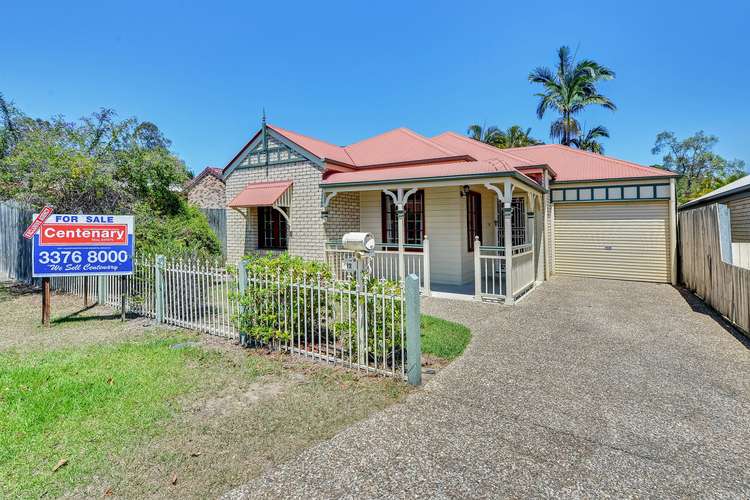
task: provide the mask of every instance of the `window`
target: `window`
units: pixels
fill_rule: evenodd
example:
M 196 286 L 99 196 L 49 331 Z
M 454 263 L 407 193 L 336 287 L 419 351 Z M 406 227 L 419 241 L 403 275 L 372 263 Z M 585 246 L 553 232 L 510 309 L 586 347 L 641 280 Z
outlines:
M 258 207 L 258 227 L 259 231 L 258 238 L 258 248 L 263 249 L 287 249 L 287 222 L 283 215 L 276 209 L 271 207 Z
M 481 242 L 482 238 L 481 197 L 479 193 L 471 191 L 468 194 L 466 198 L 467 204 L 467 229 L 468 249 L 469 253 L 474 251 L 474 246 L 475 236 L 478 236 Z
M 524 198 L 513 198 L 511 204 L 512 212 L 511 237 L 513 246 L 522 245 L 526 243 L 526 219 L 525 202 Z M 497 236 L 498 246 L 504 246 L 504 224 L 503 203 L 498 200 L 498 231 Z
M 404 224 L 405 228 L 405 244 L 422 244 L 425 231 L 424 200 L 424 191 L 419 190 L 408 198 L 405 208 Z M 398 225 L 397 210 L 392 198 L 388 195 L 382 192 L 381 200 L 382 238 L 384 243 L 389 244 L 398 244 Z

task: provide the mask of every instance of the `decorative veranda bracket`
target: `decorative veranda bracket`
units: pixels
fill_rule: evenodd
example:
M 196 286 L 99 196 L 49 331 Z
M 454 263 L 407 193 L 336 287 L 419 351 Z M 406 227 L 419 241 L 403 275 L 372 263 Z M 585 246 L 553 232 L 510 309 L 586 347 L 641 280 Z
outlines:
M 328 208 L 332 199 L 336 196 L 337 192 L 326 193 L 324 191 L 321 195 L 321 217 L 323 221 L 327 221 L 329 215 Z

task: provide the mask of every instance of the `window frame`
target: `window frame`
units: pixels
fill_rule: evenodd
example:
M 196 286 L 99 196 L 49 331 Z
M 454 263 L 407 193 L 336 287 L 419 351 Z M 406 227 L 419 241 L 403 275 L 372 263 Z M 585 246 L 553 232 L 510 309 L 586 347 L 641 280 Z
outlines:
M 511 207 L 513 208 L 512 221 L 512 246 L 515 247 L 527 244 L 529 243 L 529 239 L 526 216 L 526 197 L 512 197 Z M 497 232 L 498 246 L 504 246 L 504 224 L 503 203 L 498 200 L 497 206 L 498 208 L 498 215 Z M 519 234 L 522 228 L 523 234 L 523 238 L 522 242 L 518 243 L 519 239 Z M 513 224 L 513 222 L 521 222 L 518 224 Z
M 288 250 L 288 224 L 286 219 L 276 208 L 267 206 L 257 207 L 258 239 L 257 244 L 257 248 L 263 250 Z M 272 244 L 267 245 L 266 222 L 270 222 L 272 234 L 270 240 Z M 279 227 L 274 231 L 274 225 Z
M 404 219 L 405 231 L 405 244 L 423 244 L 426 229 L 425 200 L 424 190 L 420 189 L 410 196 L 406 202 Z M 391 196 L 381 191 L 381 241 L 384 246 L 390 248 L 398 247 L 398 219 L 396 206 Z M 418 235 L 415 233 L 410 235 L 410 224 L 417 225 L 417 215 L 414 207 L 418 207 L 421 218 L 420 230 Z M 410 216 L 414 216 L 414 222 L 409 221 Z M 392 235 L 389 239 L 389 224 Z

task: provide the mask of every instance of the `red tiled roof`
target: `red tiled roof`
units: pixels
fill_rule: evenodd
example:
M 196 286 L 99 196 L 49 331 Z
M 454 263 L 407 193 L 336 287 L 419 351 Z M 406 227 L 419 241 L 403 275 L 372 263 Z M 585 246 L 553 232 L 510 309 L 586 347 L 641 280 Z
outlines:
M 457 153 L 434 142 L 406 128 L 398 128 L 390 131 L 345 147 L 345 149 L 355 166 L 367 166 L 416 162 L 461 157 L 464 153 Z
M 488 159 L 490 160 L 452 162 L 446 163 L 434 163 L 393 167 L 370 168 L 344 172 L 334 172 L 328 175 L 321 184 L 327 185 L 353 183 L 382 182 L 403 180 L 465 176 L 498 173 L 517 172 L 514 165 L 499 159 Z
M 212 175 L 218 179 L 223 181 L 222 177 L 223 169 L 217 167 L 207 166 L 197 175 L 187 183 L 188 189 L 198 183 L 201 179 L 207 175 Z
M 430 139 L 405 128 L 398 128 L 348 146 L 338 146 L 272 125 L 267 126 L 322 160 L 328 160 L 329 171 L 325 183 L 403 179 L 417 177 L 442 177 L 456 175 L 461 172 L 466 174 L 491 172 L 496 165 L 502 165 L 521 170 L 533 167 L 547 166 L 556 182 L 675 176 L 671 172 L 555 144 L 505 149 L 500 149 L 452 132 L 445 132 Z M 333 165 L 344 164 L 353 170 L 338 173 Z
M 273 182 L 264 182 L 248 184 L 245 189 L 236 196 L 228 205 L 230 207 L 241 208 L 273 205 L 287 190 L 292 185 L 292 181 L 277 181 Z
M 555 181 L 559 182 L 634 178 L 676 176 L 676 174 L 663 169 L 646 166 L 557 144 L 543 145 L 509 149 L 513 155 L 525 158 L 530 161 L 549 165 L 556 173 Z
M 343 147 L 338 146 L 294 132 L 269 124 L 268 127 L 277 132 L 316 156 L 322 159 L 328 159 L 347 164 L 354 164 Z

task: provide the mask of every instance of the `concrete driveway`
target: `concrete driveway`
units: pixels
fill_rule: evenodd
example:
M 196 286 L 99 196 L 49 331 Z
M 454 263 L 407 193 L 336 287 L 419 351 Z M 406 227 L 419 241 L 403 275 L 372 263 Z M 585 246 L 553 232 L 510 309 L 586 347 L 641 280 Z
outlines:
M 474 337 L 465 354 L 408 400 L 346 430 L 327 442 L 307 450 L 301 457 L 234 492 L 230 496 L 319 498 L 342 497 L 685 497 L 750 497 L 750 352 L 747 341 L 724 327 L 694 299 L 667 285 L 567 278 L 552 279 L 515 307 L 452 301 L 425 300 L 424 312 L 469 325 Z

